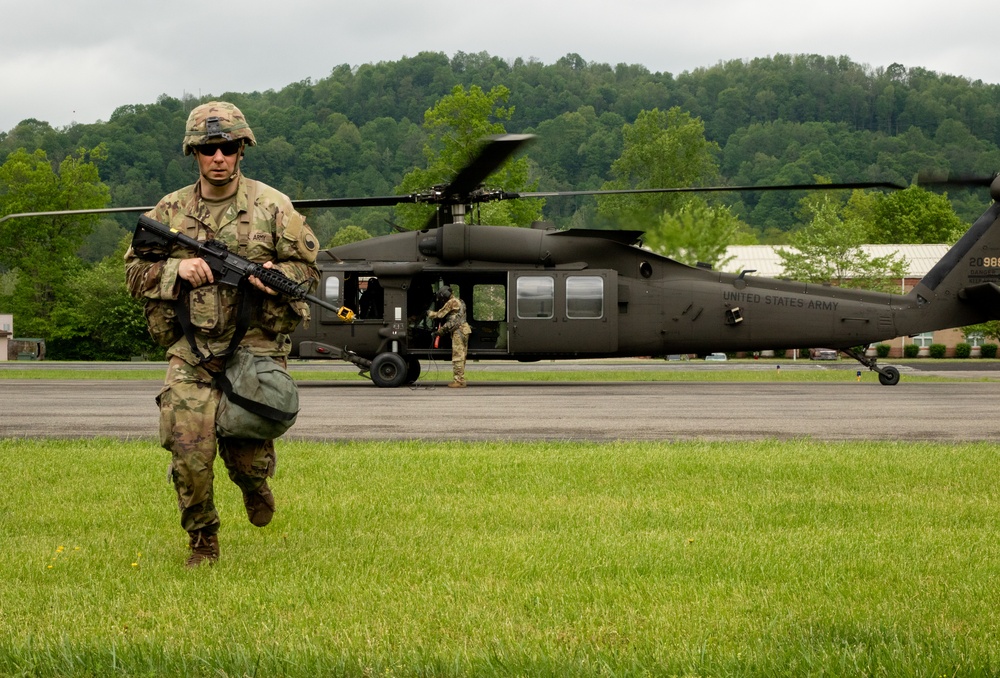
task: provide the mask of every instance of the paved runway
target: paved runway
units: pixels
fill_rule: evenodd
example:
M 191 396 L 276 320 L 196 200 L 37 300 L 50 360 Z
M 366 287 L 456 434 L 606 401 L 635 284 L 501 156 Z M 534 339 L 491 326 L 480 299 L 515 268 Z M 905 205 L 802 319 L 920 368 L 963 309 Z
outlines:
M 302 411 L 288 438 L 323 440 L 365 439 L 486 440 L 722 440 L 809 437 L 824 440 L 933 440 L 937 441 L 998 440 L 1000 424 L 994 412 L 1000 397 L 1000 382 L 938 383 L 905 383 L 887 388 L 874 383 L 693 383 L 671 382 L 633 383 L 478 383 L 465 390 L 443 388 L 443 383 L 413 388 L 379 389 L 366 382 L 300 382 Z M 152 381 L 83 381 L 1 380 L 0 385 L 0 438 L 25 436 L 149 438 L 157 435 L 157 412 L 153 399 L 160 385 Z

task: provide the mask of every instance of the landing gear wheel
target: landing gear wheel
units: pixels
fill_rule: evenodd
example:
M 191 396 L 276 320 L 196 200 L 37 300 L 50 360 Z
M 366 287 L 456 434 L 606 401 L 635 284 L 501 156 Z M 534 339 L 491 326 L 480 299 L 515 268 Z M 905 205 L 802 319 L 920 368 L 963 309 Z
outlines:
M 891 386 L 898 384 L 900 377 L 898 369 L 891 366 L 883 367 L 879 375 L 879 380 L 882 385 Z
M 840 351 L 854 359 L 870 370 L 878 372 L 879 376 L 879 380 L 882 385 L 891 386 L 898 384 L 900 377 L 898 369 L 892 366 L 888 366 L 880 368 L 877 365 L 877 358 L 873 357 L 869 358 L 862 353 L 853 349 L 842 349 Z
M 410 357 L 406 359 L 406 383 L 411 384 L 415 383 L 421 374 L 421 366 L 419 361 L 416 358 Z
M 386 388 L 394 388 L 400 386 L 407 380 L 407 366 L 405 361 L 399 354 L 388 352 L 377 355 L 372 362 L 370 372 L 371 379 L 376 386 Z

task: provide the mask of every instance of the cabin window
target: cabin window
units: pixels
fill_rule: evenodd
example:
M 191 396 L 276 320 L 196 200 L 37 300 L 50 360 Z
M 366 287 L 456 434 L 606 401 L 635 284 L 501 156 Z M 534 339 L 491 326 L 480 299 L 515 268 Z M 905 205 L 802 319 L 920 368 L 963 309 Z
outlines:
M 331 302 L 337 302 L 340 298 L 340 279 L 336 276 L 329 276 L 324 283 L 324 299 Z
M 524 276 L 517 279 L 517 317 L 522 318 L 552 318 L 554 306 L 554 279 L 549 276 Z
M 566 281 L 566 317 L 572 319 L 601 318 L 603 314 L 604 282 L 603 278 L 599 276 L 567 276 Z
M 496 322 L 505 320 L 506 313 L 505 300 L 506 290 L 504 285 L 479 284 L 473 286 L 473 299 L 472 312 L 473 320 L 483 322 Z

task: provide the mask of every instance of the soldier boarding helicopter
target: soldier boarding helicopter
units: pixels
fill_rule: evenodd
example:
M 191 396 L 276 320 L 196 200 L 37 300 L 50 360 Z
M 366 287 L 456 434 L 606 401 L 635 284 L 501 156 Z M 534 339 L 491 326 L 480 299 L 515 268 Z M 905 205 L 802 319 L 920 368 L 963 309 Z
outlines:
M 469 326 L 469 360 L 512 359 L 526 361 L 746 351 L 823 346 L 837 349 L 878 374 L 882 385 L 897 385 L 900 373 L 855 349 L 881 340 L 1000 319 L 1000 179 L 991 182 L 993 204 L 908 294 L 893 294 L 754 276 L 752 269 L 733 274 L 685 265 L 640 247 L 642 231 L 574 229 L 560 231 L 545 223 L 526 228 L 467 224 L 464 217 L 469 205 L 496 200 L 625 193 L 853 188 L 905 188 L 888 183 L 647 189 L 514 193 L 481 188 L 488 176 L 533 137 L 523 135 L 505 135 L 490 138 L 477 157 L 447 185 L 410 195 L 292 201 L 297 208 L 384 206 L 408 203 L 436 204 L 437 213 L 423 230 L 389 234 L 321 251 L 316 261 L 321 277 L 315 297 L 309 295 L 313 322 L 292 332 L 292 356 L 352 361 L 379 387 L 397 387 L 418 380 L 422 360 L 450 359 L 450 347 L 437 339 L 427 317 L 439 289 L 447 285 L 466 303 Z M 45 214 L 144 211 L 150 208 L 111 208 L 104 210 L 72 210 Z

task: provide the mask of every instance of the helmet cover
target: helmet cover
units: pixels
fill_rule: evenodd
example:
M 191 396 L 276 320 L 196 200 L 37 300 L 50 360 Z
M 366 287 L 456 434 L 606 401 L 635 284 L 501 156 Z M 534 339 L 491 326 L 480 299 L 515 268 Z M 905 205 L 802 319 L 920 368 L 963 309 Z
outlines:
M 245 144 L 252 146 L 257 144 L 253 133 L 240 109 L 231 103 L 214 101 L 197 106 L 191 112 L 187 120 L 182 148 L 185 155 L 191 155 L 195 146 L 212 143 L 219 143 L 236 140 L 243 140 Z

